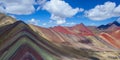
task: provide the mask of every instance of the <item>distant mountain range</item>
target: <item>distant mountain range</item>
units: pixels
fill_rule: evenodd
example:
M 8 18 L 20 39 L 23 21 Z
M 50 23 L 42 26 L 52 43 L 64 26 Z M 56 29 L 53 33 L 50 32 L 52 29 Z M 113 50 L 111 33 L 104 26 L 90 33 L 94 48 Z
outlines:
M 115 21 L 112 23 L 106 25 L 102 25 L 98 27 L 92 26 L 85 26 L 85 25 L 81 23 L 71 27 L 57 26 L 50 28 L 46 28 L 30 24 L 27 24 L 22 21 L 18 21 L 15 19 L 11 17 L 4 14 L 0 14 L 0 60 L 120 60 L 120 30 L 119 28 L 120 24 L 116 21 Z M 101 30 L 102 28 L 102 32 Z
M 120 23 L 116 21 L 113 22 L 105 25 L 98 26 L 97 28 L 102 29 L 106 29 L 112 26 L 118 26 L 119 28 L 120 24 Z

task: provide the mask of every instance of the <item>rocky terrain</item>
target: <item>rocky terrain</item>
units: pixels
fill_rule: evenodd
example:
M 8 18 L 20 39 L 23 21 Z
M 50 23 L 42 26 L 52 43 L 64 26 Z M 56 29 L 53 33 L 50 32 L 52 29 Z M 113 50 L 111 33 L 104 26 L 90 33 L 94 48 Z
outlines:
M 22 21 L 19 21 L 11 17 L 4 14 L 0 14 L 0 60 L 120 60 L 120 24 L 116 21 L 112 23 L 110 23 L 106 25 L 102 25 L 98 27 L 94 26 L 86 26 L 83 24 L 82 23 L 71 27 L 59 26 L 52 27 L 50 28 L 46 28 L 30 24 L 27 24 Z

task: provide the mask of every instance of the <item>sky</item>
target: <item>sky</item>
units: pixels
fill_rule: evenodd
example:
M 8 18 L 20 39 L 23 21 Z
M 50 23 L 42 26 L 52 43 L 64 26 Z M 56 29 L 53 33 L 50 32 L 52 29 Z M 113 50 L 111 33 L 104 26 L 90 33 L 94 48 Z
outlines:
M 119 21 L 120 23 L 120 0 L 0 0 L 0 12 L 3 13 L 4 13 L 17 19 L 17 20 L 21 20 L 27 23 L 36 25 L 44 27 L 51 27 L 60 25 L 65 26 L 71 26 L 82 23 L 88 26 L 98 26 L 100 25 L 109 23 L 115 21 Z

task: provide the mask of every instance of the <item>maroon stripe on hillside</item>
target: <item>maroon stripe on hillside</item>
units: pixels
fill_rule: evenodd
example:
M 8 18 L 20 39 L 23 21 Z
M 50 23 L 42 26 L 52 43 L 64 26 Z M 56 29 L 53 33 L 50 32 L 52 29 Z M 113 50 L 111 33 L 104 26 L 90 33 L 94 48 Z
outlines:
M 37 45 L 41 48 L 42 48 L 55 55 L 56 55 L 56 54 L 50 51 L 36 42 L 36 41 L 32 39 L 32 37 L 30 37 L 26 35 L 23 35 L 18 38 L 10 45 L 4 49 L 0 51 L 0 55 L 1 55 L 12 46 L 19 40 L 23 37 L 27 37 L 28 38 Z M 47 44 L 43 41 L 41 40 L 35 35 L 27 29 L 23 29 L 25 30 L 22 30 L 16 33 L 11 37 L 7 37 L 9 38 L 5 39 L 6 43 L 9 39 L 10 41 L 12 37 L 13 39 L 13 37 L 21 32 L 27 32 L 31 34 L 32 36 L 33 34 L 33 37 L 34 37 L 39 41 L 45 45 L 50 48 L 52 48 L 52 47 Z M 55 48 L 53 48 L 53 49 L 54 49 Z
M 10 60 L 21 60 L 22 59 L 22 60 L 33 60 L 35 58 L 36 60 L 43 60 L 43 58 L 40 56 L 40 54 L 38 54 L 38 52 L 37 52 L 31 47 L 29 45 L 25 44 L 20 47 L 19 49 L 17 49 L 16 53 L 14 54 L 14 56 L 11 57 L 11 58 L 9 58 Z M 25 53 L 30 53 L 32 56 L 26 56 L 26 57 L 24 57 L 25 56 Z M 32 57 L 32 56 L 34 56 Z

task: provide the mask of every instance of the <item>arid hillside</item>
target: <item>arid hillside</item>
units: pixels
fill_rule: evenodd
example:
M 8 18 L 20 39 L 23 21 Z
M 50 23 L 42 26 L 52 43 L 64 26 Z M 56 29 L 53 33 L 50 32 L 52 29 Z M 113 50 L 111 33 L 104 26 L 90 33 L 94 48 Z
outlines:
M 11 17 L 4 14 L 0 14 L 0 60 L 120 60 L 120 27 L 118 22 L 114 22 L 107 25 L 102 25 L 98 27 L 94 26 L 86 26 L 82 23 L 74 26 L 69 27 L 61 26 L 57 26 L 49 28 L 42 27 L 30 24 L 24 23 L 23 21 L 19 21 Z

